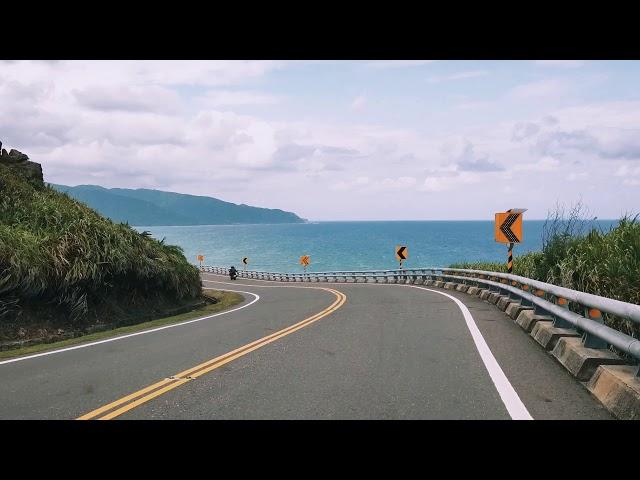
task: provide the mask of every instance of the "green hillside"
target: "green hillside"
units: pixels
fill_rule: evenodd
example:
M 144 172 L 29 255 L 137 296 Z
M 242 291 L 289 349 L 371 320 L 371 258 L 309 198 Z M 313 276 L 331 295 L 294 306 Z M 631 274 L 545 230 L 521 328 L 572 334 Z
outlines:
M 148 189 L 125 189 L 115 188 L 109 189 L 92 185 L 82 185 L 74 187 L 51 184 L 55 189 L 67 193 L 115 221 L 144 226 L 173 225 L 255 224 L 262 223 L 303 223 L 305 220 L 293 213 L 277 209 L 269 209 L 235 204 L 210 197 L 198 196 Z
M 63 192 L 95 209 L 105 216 L 116 222 L 128 223 L 132 225 L 143 225 L 147 226 L 158 225 L 188 225 L 193 220 L 189 218 L 147 201 L 117 194 L 107 189 L 97 186 L 84 186 L 70 187 L 52 184 L 51 186 L 57 190 Z
M 124 224 L 115 223 L 67 195 L 43 184 L 40 166 L 22 159 L 18 163 L 4 154 L 0 159 L 0 340 L 15 337 L 18 331 L 41 325 L 80 328 L 106 319 L 110 322 L 134 320 L 137 314 L 147 315 L 193 303 L 201 294 L 201 284 L 197 268 L 188 263 L 179 247 L 164 244 Z

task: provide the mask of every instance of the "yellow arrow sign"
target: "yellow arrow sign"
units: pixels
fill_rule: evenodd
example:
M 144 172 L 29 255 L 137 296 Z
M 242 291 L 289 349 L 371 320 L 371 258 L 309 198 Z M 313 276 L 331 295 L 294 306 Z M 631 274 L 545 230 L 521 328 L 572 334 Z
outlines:
M 304 265 L 305 267 L 309 265 L 310 261 L 310 257 L 308 255 L 304 255 L 300 257 L 300 264 Z
M 396 259 L 401 262 L 409 257 L 408 256 L 408 248 L 405 246 L 396 246 L 395 253 Z
M 248 257 L 244 257 L 242 260 L 242 261 L 246 266 L 248 263 Z
M 203 256 L 205 255 L 197 255 L 197 259 L 199 262 L 203 262 L 205 257 Z
M 494 236 L 496 242 L 505 243 L 521 243 L 523 239 L 523 234 L 522 221 L 523 215 L 522 209 L 518 210 L 513 209 L 506 212 L 495 213 Z

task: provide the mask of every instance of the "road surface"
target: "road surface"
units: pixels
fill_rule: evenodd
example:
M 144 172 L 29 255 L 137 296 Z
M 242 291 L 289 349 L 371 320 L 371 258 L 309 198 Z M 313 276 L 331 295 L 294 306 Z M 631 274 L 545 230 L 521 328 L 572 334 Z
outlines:
M 231 282 L 225 277 L 203 273 L 205 287 L 242 291 L 246 301 L 230 310 L 199 320 L 58 352 L 0 362 L 0 419 L 461 419 L 612 419 L 609 413 L 548 354 L 496 307 L 460 292 L 420 286 L 373 284 L 292 284 L 241 279 Z

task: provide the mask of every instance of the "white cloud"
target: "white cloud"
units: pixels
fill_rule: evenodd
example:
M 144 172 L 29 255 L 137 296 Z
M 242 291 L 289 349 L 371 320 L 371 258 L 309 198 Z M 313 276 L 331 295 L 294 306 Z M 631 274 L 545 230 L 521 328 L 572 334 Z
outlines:
M 640 165 L 630 165 L 625 163 L 619 166 L 617 170 L 614 172 L 614 176 L 621 177 L 640 177 Z
M 370 182 L 370 178 L 366 176 L 361 176 L 351 180 L 341 180 L 329 186 L 330 190 L 343 191 L 352 191 L 358 188 L 367 186 Z
M 224 106 L 263 105 L 273 105 L 280 102 L 281 98 L 273 95 L 269 95 L 251 91 L 212 90 L 194 100 L 200 108 L 212 108 Z
M 470 172 L 463 172 L 459 173 L 455 172 L 435 172 L 431 172 L 419 187 L 418 190 L 426 192 L 442 192 L 461 188 L 468 185 L 480 182 L 482 181 L 478 174 Z
M 624 201 L 640 202 L 635 194 L 640 170 L 640 100 L 584 102 L 573 92 L 574 79 L 548 79 L 521 85 L 496 100 L 467 93 L 453 109 L 428 102 L 423 72 L 411 72 L 422 90 L 384 91 L 359 79 L 347 87 L 367 90 L 350 101 L 331 101 L 314 90 L 273 88 L 282 75 L 261 81 L 275 70 L 284 66 L 279 62 L 13 62 L 0 69 L 0 138 L 7 148 L 18 148 L 42 164 L 46 180 L 57 183 L 95 183 L 110 186 L 158 188 L 220 197 L 226 200 L 293 210 L 307 218 L 395 218 L 400 210 L 407 219 L 426 215 L 418 198 L 430 198 L 429 192 L 463 192 L 449 197 L 444 217 L 484 218 L 484 210 L 508 184 L 512 191 L 532 198 L 544 190 L 538 218 L 543 217 L 549 202 L 588 191 L 584 174 L 602 177 L 595 203 L 619 206 Z M 402 83 L 409 72 L 400 69 L 425 65 L 425 61 L 401 62 L 368 66 L 355 72 L 342 62 L 329 64 L 326 72 L 378 76 L 378 68 L 390 68 L 383 74 Z M 571 108 L 550 108 L 547 99 L 561 96 L 572 92 Z M 391 109 L 380 116 L 366 107 L 373 97 Z M 397 98 L 416 98 L 411 110 L 393 111 Z M 471 68 L 451 75 L 472 78 L 482 71 Z M 332 191 L 321 203 L 309 190 Z M 345 113 L 348 108 L 360 109 L 359 123 Z M 625 197 L 610 194 L 626 182 Z M 477 202 L 464 204 L 464 195 L 473 195 Z M 309 70 L 322 68 L 322 63 L 303 67 Z M 301 65 L 296 72 L 295 81 L 300 82 Z M 286 91 L 286 98 L 273 94 Z
M 537 162 L 514 165 L 512 169 L 516 171 L 545 172 L 550 172 L 558 170 L 560 166 L 560 162 L 555 158 L 546 156 L 539 159 Z
M 361 111 L 365 108 L 367 103 L 367 99 L 365 95 L 359 95 L 352 101 L 350 105 L 350 109 L 354 111 Z
M 571 172 L 567 177 L 569 181 L 579 181 L 588 178 L 588 172 Z
M 213 87 L 243 84 L 266 75 L 270 71 L 284 67 L 287 63 L 278 61 L 239 61 L 231 60 L 219 61 L 163 60 L 155 61 L 119 60 L 115 61 L 102 60 L 98 61 L 61 61 L 54 63 L 38 61 L 21 61 L 2 66 L 2 76 L 6 79 L 28 82 L 50 79 L 58 88 L 79 89 L 90 85 L 110 86 L 121 85 L 206 86 Z
M 377 61 L 372 61 L 367 63 L 366 66 L 373 68 L 398 68 L 417 67 L 427 65 L 434 62 L 434 60 L 381 60 Z
M 461 110 L 478 110 L 487 108 L 495 105 L 495 102 L 485 101 L 468 101 L 464 102 L 461 102 L 455 105 L 455 108 Z
M 568 83 L 566 81 L 557 79 L 547 79 L 543 80 L 537 81 L 519 85 L 511 89 L 507 94 L 507 99 L 524 100 L 535 99 L 537 100 L 557 97 L 562 95 L 568 91 L 569 87 Z
M 114 87 L 102 86 L 90 86 L 80 90 L 74 89 L 73 93 L 78 102 L 83 106 L 94 110 L 105 111 L 152 112 L 165 113 L 177 113 L 181 111 L 182 105 L 179 95 L 169 88 L 152 85 L 142 86 L 129 86 L 122 85 Z
M 372 191 L 384 191 L 401 190 L 408 189 L 412 187 L 417 184 L 417 180 L 415 178 L 406 176 L 395 178 L 385 178 L 377 182 L 372 185 Z
M 483 70 L 475 70 L 473 71 L 465 71 L 447 75 L 439 76 L 432 76 L 427 80 L 431 83 L 438 83 L 442 82 L 460 80 L 472 78 L 482 77 L 488 75 L 488 72 Z
M 581 60 L 538 60 L 534 61 L 536 65 L 549 67 L 562 68 L 578 68 L 584 66 L 585 62 Z
M 355 192 L 360 191 L 365 191 L 368 193 L 380 193 L 398 191 L 409 191 L 414 189 L 418 182 L 414 177 L 405 176 L 392 178 L 393 177 L 377 178 L 373 179 L 367 176 L 359 176 L 352 180 L 341 180 L 330 186 L 330 190 Z

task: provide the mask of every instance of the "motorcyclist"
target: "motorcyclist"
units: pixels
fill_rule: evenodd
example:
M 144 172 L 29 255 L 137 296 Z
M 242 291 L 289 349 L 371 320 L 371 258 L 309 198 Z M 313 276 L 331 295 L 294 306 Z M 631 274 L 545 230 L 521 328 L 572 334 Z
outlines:
M 230 279 L 233 280 L 235 280 L 237 276 L 237 271 L 235 267 L 236 266 L 231 266 L 229 270 Z

